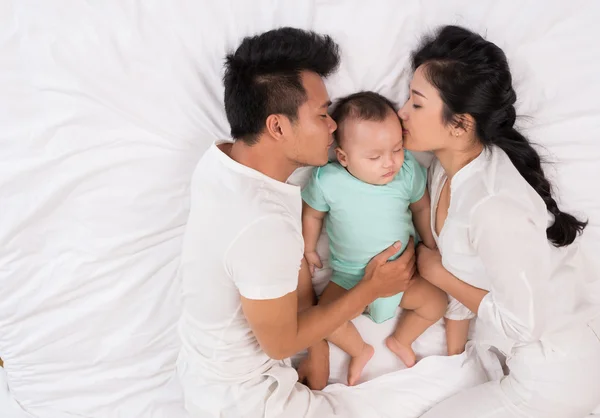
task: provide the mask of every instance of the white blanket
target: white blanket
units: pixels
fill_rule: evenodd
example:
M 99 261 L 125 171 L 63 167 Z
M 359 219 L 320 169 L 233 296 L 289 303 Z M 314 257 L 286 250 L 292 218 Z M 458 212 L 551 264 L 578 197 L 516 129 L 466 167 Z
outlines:
M 582 240 L 589 250 L 597 253 L 600 236 L 600 195 L 593 190 L 600 175 L 600 94 L 599 3 L 595 1 L 478 1 L 454 0 L 443 2 L 404 1 L 312 0 L 291 3 L 272 0 L 226 2 L 187 0 L 158 1 L 110 0 L 99 2 L 0 0 L 0 332 L 0 355 L 5 361 L 5 374 L 0 372 L 0 417 L 184 417 L 178 383 L 173 377 L 178 347 L 176 324 L 179 312 L 179 284 L 176 273 L 182 234 L 188 211 L 188 186 L 193 166 L 212 140 L 229 135 L 222 105 L 221 71 L 224 53 L 237 45 L 242 36 L 286 24 L 332 34 L 343 48 L 343 63 L 339 73 L 327 82 L 332 98 L 361 89 L 377 90 L 400 103 L 406 96 L 409 53 L 423 33 L 442 23 L 462 23 L 485 34 L 506 50 L 515 76 L 519 113 L 531 116 L 521 122 L 533 140 L 545 147 L 554 166 L 550 168 L 564 208 L 589 216 L 590 224 Z M 381 376 L 350 392 L 338 385 L 331 389 L 340 401 L 360 399 L 366 410 L 401 400 L 406 416 L 415 416 L 433 402 L 482 378 L 477 361 L 466 362 L 474 368 L 459 367 L 461 358 L 431 357 L 409 371 L 391 372 L 400 366 L 381 348 L 364 375 L 368 379 Z M 444 348 L 439 326 L 419 342 L 418 351 L 434 353 Z M 361 333 L 376 345 L 386 330 L 358 320 Z M 332 377 L 339 382 L 344 374 L 344 355 L 333 350 Z

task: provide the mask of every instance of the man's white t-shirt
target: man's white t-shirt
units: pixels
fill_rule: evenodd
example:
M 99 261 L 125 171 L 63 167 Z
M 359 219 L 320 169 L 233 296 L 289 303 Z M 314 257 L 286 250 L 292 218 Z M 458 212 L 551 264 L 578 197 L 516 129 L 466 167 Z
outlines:
M 183 245 L 181 271 L 183 291 L 183 309 L 180 325 L 182 344 L 180 361 L 186 364 L 186 373 L 197 378 L 199 384 L 224 384 L 242 383 L 259 376 L 278 362 L 269 358 L 261 349 L 242 311 L 240 297 L 257 300 L 278 298 L 297 289 L 299 271 L 304 247 L 301 224 L 302 201 L 299 187 L 277 181 L 257 171 L 234 161 L 219 148 L 222 142 L 212 145 L 199 162 L 191 183 L 191 208 Z

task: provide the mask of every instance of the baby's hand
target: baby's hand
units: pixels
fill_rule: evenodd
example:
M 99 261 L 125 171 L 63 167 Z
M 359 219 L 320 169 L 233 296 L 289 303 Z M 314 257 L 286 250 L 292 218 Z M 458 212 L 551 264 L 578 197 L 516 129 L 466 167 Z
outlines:
M 315 267 L 320 268 L 322 268 L 322 263 L 320 258 L 317 252 L 315 251 L 311 251 L 313 252 L 307 252 L 304 254 L 305 258 L 307 261 L 311 275 L 312 276 L 314 276 L 314 273 Z

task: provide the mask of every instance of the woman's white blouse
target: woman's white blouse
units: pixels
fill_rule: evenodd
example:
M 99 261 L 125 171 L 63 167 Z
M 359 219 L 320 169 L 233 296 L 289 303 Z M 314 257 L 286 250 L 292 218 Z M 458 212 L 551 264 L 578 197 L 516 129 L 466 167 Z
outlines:
M 540 196 L 517 171 L 504 151 L 496 146 L 483 151 L 480 155 L 457 173 L 451 181 L 451 199 L 447 218 L 438 238 L 433 229 L 438 198 L 446 179 L 445 173 L 438 160 L 434 160 L 429 170 L 429 188 L 432 199 L 432 228 L 441 254 L 444 267 L 455 276 L 472 285 L 489 291 L 480 304 L 475 335 L 476 340 L 496 347 L 508 355 L 512 347 L 544 339 L 551 343 L 553 334 L 575 322 L 589 320 L 599 309 L 586 294 L 584 283 L 589 282 L 589 275 L 597 275 L 582 256 L 577 243 L 558 249 L 547 240 L 546 229 L 553 220 Z M 468 318 L 470 311 L 452 298 L 447 317 L 457 319 Z

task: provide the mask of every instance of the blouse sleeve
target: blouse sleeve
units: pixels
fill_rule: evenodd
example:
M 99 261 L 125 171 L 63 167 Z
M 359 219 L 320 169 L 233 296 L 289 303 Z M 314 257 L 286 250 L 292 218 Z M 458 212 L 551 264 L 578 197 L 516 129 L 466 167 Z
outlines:
M 472 214 L 470 230 L 470 238 L 490 277 L 491 285 L 490 291 L 482 300 L 477 314 L 481 321 L 497 330 L 503 337 L 522 342 L 538 341 L 545 326 L 544 322 L 548 308 L 547 303 L 546 290 L 550 285 L 550 259 L 551 249 L 546 234 L 547 219 L 537 211 L 531 209 L 508 197 L 492 196 L 476 207 Z

